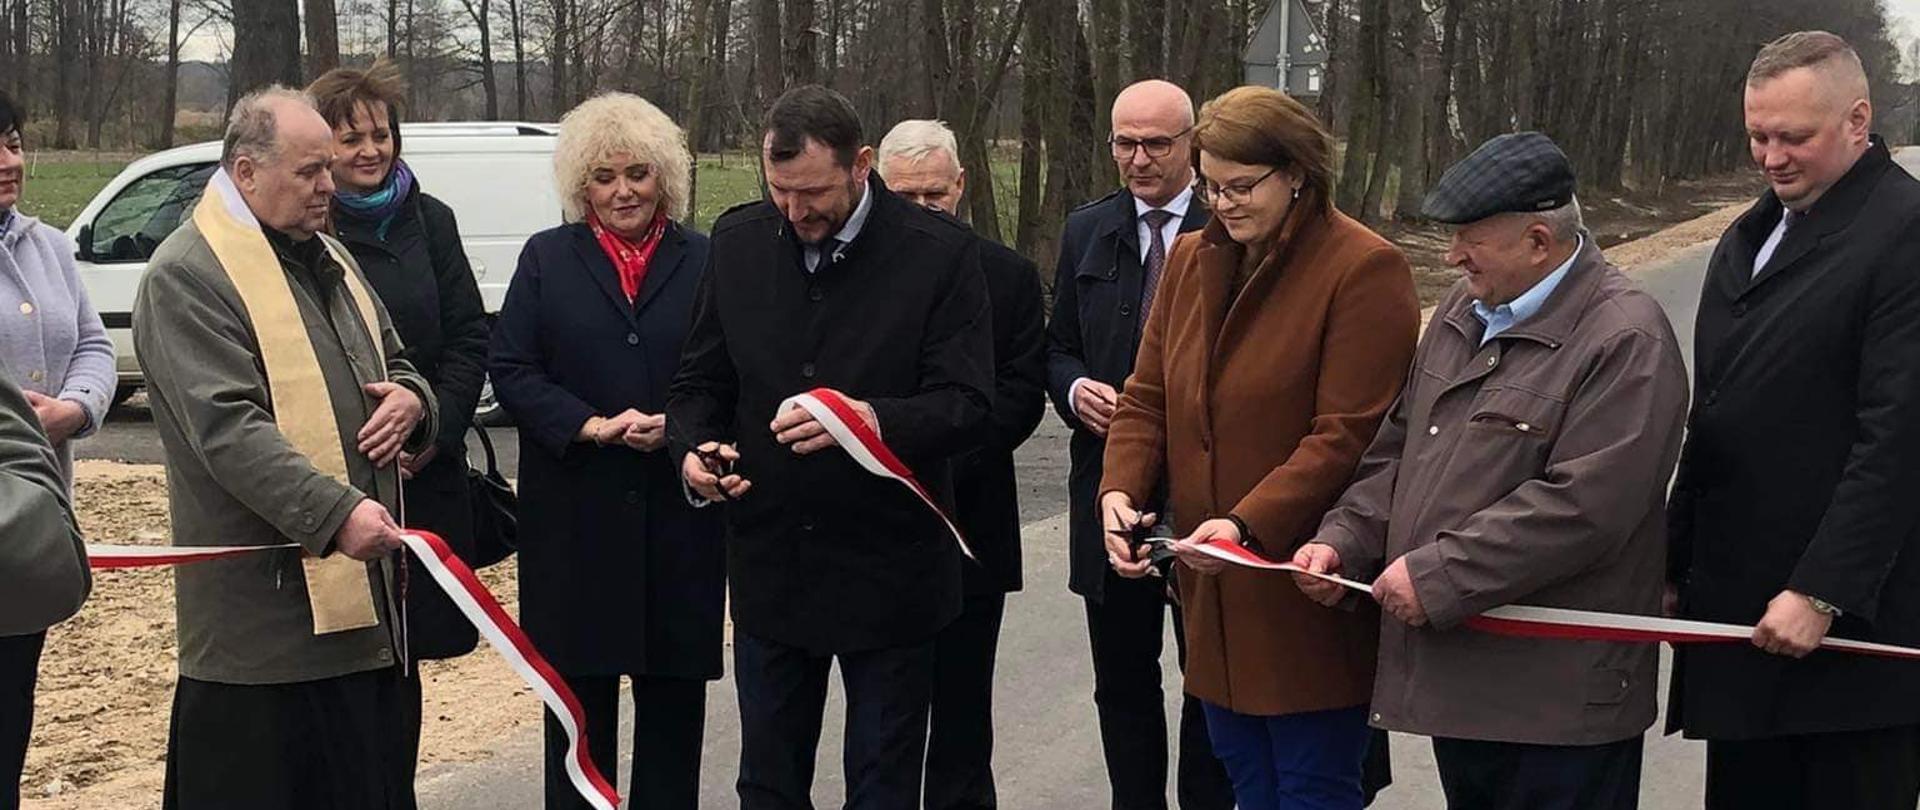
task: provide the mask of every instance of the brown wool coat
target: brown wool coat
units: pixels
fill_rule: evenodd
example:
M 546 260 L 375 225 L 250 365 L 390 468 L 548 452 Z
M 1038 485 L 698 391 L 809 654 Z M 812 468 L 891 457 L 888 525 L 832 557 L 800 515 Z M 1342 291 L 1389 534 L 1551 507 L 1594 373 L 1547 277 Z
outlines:
M 1287 559 L 1313 532 L 1351 477 L 1381 419 L 1402 388 L 1418 336 L 1418 306 L 1409 263 L 1395 247 L 1357 222 L 1337 212 L 1291 220 L 1232 302 L 1229 285 L 1244 253 L 1217 222 L 1176 242 L 1109 434 L 1101 493 L 1118 490 L 1143 503 L 1166 471 L 1172 526 L 1183 535 L 1208 518 L 1234 515 L 1252 530 L 1252 547 L 1271 558 Z M 1178 568 L 1187 640 L 1186 691 L 1237 712 L 1268 716 L 1362 705 L 1372 692 L 1379 616 L 1370 606 L 1354 612 L 1330 611 L 1308 601 L 1286 575 L 1237 568 L 1206 576 Z

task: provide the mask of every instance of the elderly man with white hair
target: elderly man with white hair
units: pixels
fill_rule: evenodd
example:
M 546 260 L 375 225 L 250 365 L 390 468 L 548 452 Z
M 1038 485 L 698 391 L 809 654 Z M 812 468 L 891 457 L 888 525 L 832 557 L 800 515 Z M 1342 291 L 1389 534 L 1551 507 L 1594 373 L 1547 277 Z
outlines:
M 149 264 L 134 309 L 134 338 L 167 462 L 173 536 L 176 545 L 253 545 L 273 549 L 180 567 L 176 573 L 180 673 L 169 734 L 164 805 L 170 810 L 213 808 L 412 808 L 412 762 L 405 749 L 404 617 L 397 607 L 398 457 L 426 449 L 436 434 L 435 402 L 427 383 L 401 355 L 401 341 L 350 254 L 323 231 L 332 194 L 333 131 L 304 94 L 276 87 L 249 94 L 233 107 L 220 166 L 189 221 L 161 243 Z
M 1045 377 L 1043 303 L 1036 265 L 1009 248 L 981 236 L 980 261 L 991 306 L 995 364 L 989 427 L 978 446 L 953 461 L 956 518 L 982 564 L 963 568 L 964 611 L 936 638 L 936 665 L 925 778 L 925 807 L 929 810 L 995 807 L 996 803 L 991 765 L 993 670 L 1006 593 L 1022 588 L 1019 512 L 1013 453 L 1035 430 L 1045 408 Z M 879 143 L 877 168 L 888 188 L 903 199 L 957 217 L 966 181 L 953 132 L 940 121 L 919 119 L 899 122 Z

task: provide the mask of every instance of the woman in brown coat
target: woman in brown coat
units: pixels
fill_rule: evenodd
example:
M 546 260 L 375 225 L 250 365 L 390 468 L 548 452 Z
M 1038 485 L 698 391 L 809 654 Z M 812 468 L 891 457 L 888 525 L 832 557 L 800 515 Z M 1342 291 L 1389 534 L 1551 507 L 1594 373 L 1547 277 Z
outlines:
M 1409 265 L 1397 248 L 1331 206 L 1331 141 L 1307 108 L 1273 89 L 1241 86 L 1204 105 L 1194 132 L 1203 184 L 1215 221 L 1176 242 L 1110 429 L 1100 499 L 1111 563 L 1123 576 L 1144 576 L 1152 567 L 1129 548 L 1127 526 L 1157 519 L 1133 509 L 1164 484 L 1177 541 L 1177 588 L 1186 611 L 1186 690 L 1205 704 L 1210 735 L 1244 809 L 1362 807 L 1361 774 L 1369 736 L 1365 711 L 1374 675 L 1378 614 L 1318 610 L 1285 576 L 1226 566 L 1193 550 L 1196 543 L 1226 537 L 1273 559 L 1288 560 L 1341 492 L 1407 373 L 1417 337 L 1418 308 Z

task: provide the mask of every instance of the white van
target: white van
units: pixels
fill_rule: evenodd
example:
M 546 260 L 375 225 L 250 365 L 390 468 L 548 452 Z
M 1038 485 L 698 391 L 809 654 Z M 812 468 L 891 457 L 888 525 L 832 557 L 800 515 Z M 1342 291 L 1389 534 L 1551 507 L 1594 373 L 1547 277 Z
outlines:
M 416 174 L 423 190 L 446 203 L 455 212 L 464 245 L 489 315 L 497 313 L 524 243 L 532 234 L 562 223 L 561 205 L 554 186 L 552 159 L 557 130 L 553 125 L 504 122 L 402 124 L 403 157 Z M 115 344 L 118 360 L 117 402 L 132 394 L 142 382 L 130 332 L 133 304 L 149 255 L 190 213 L 218 162 L 221 146 L 218 142 L 181 147 L 147 156 L 130 164 L 91 200 L 66 231 L 78 247 L 78 273 Z M 481 417 L 496 422 L 490 388 L 482 394 Z

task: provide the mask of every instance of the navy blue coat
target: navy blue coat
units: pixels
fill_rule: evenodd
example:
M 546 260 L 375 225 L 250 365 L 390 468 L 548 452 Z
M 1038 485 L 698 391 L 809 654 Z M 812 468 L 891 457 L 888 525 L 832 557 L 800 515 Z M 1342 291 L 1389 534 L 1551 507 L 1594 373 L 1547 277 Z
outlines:
M 1102 476 L 1105 439 L 1081 425 L 1071 405 L 1070 386 L 1082 376 L 1120 388 L 1133 369 L 1144 313 L 1137 312 L 1144 282 L 1134 197 L 1124 189 L 1070 211 L 1061 241 L 1054 290 L 1054 310 L 1048 326 L 1048 395 L 1070 429 L 1069 518 L 1070 589 L 1075 593 L 1100 601 L 1108 566 L 1101 525 L 1096 512 L 1097 489 Z M 1205 226 L 1209 212 L 1195 199 L 1178 229 L 1184 234 Z
M 613 416 L 629 408 L 661 414 L 680 357 L 697 285 L 707 261 L 708 239 L 675 223 L 667 230 L 633 306 L 627 303 L 613 266 L 586 225 L 575 223 L 535 234 L 524 249 L 493 333 L 489 367 L 497 397 L 519 427 L 519 561 L 521 622 L 535 644 L 562 673 L 573 675 L 643 674 L 712 679 L 720 675 L 725 552 L 718 510 L 694 510 L 684 498 L 677 471 L 664 450 L 648 453 L 572 441 L 590 415 Z

